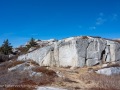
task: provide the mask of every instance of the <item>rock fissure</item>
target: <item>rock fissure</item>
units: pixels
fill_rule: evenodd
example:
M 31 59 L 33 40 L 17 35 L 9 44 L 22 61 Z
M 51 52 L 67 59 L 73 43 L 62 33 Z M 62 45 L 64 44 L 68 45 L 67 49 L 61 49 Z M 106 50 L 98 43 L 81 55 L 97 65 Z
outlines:
M 85 59 L 85 64 L 86 66 L 87 58 L 87 50 L 91 42 L 89 42 L 87 47 L 86 48 Z

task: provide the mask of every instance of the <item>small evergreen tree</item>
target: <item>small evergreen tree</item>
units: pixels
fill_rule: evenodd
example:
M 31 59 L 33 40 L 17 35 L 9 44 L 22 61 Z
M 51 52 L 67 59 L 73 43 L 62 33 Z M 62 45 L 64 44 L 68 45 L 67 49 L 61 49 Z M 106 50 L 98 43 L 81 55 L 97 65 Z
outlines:
M 37 46 L 37 43 L 36 43 L 34 38 L 30 38 L 32 39 L 30 40 L 28 45 L 26 46 L 29 48 Z
M 11 54 L 12 53 L 12 49 L 11 42 L 10 44 L 8 39 L 6 40 L 5 40 L 0 48 L 0 53 L 7 55 Z

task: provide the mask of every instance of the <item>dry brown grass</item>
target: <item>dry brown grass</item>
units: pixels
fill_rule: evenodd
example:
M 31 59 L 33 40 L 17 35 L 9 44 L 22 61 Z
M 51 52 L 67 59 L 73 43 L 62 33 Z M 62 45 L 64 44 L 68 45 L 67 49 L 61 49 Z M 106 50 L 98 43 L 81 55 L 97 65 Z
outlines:
M 54 81 L 55 83 L 55 78 L 57 78 L 57 76 L 56 72 L 52 70 L 46 69 L 46 67 L 37 67 L 33 69 L 33 71 L 38 72 L 42 72 L 43 75 L 40 77 L 38 82 L 37 85 L 48 85 L 49 83 L 49 85 L 53 83 Z
M 42 76 L 33 76 L 32 79 L 29 75 L 29 72 L 25 71 L 26 72 L 18 72 L 20 71 L 12 72 L 7 72 L 7 68 L 9 68 L 15 66 L 19 64 L 24 63 L 23 61 L 10 61 L 12 62 L 8 62 L 2 63 L 4 64 L 0 66 L 0 71 L 1 69 L 0 74 L 0 84 L 3 85 L 12 85 L 10 84 L 15 85 L 41 85 L 39 86 L 44 85 L 51 85 L 55 80 L 55 78 L 57 78 L 56 72 L 52 71 L 54 70 L 49 70 L 44 67 L 35 66 L 37 67 L 34 69 L 33 70 L 37 72 L 42 72 Z M 34 90 L 28 87 L 5 87 L 5 90 Z M 32 62 L 32 63 L 36 65 L 36 63 Z
M 90 89 L 93 90 L 119 90 L 120 88 L 119 84 L 120 86 L 120 75 L 110 76 L 100 75 L 93 73 L 89 73 L 85 74 L 81 75 L 83 74 L 81 74 L 79 79 L 87 84 L 94 83 L 97 85 Z
M 66 82 L 73 83 L 77 83 L 79 82 L 71 80 L 68 78 L 64 78 L 63 81 Z
M 111 88 L 105 89 L 105 88 L 93 87 L 95 88 L 91 88 L 87 90 L 120 90 L 118 89 Z
M 28 78 L 24 78 L 21 84 L 22 86 L 22 84 L 25 85 L 37 85 L 35 82 L 35 81 L 27 79 Z
M 41 77 L 38 85 L 40 86 L 43 85 L 51 85 L 54 81 L 55 83 L 55 77 L 50 76 L 46 75 L 45 75 Z
M 55 74 L 56 73 L 52 73 L 55 71 L 48 70 L 43 68 L 44 67 L 40 67 L 36 69 L 35 70 L 35 71 L 40 72 L 42 72 L 42 76 L 38 77 L 32 77 L 32 79 L 28 78 L 30 79 L 23 79 L 22 83 L 19 84 L 26 85 L 40 85 L 38 86 L 44 85 L 48 85 L 52 84 L 55 80 L 55 78 L 57 78 Z
M 55 77 L 56 76 L 56 72 L 55 71 L 46 69 L 46 67 L 36 67 L 38 68 L 34 68 L 33 71 L 37 72 L 41 72 L 46 75 Z
M 26 61 L 14 61 L 10 62 L 7 66 L 7 68 L 10 68 L 23 63 Z
M 86 36 L 83 36 L 80 38 L 85 39 L 90 39 Z
M 120 43 L 120 40 L 112 40 L 119 43 Z

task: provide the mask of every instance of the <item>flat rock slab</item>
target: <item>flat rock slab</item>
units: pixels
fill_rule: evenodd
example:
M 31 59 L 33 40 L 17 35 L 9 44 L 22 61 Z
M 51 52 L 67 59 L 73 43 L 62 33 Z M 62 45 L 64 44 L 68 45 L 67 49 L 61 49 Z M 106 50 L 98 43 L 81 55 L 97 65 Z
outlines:
M 68 89 L 64 89 L 52 87 L 38 87 L 37 90 L 66 90 Z
M 111 67 L 109 68 L 104 68 L 97 71 L 96 72 L 96 73 L 106 75 L 110 76 L 111 75 L 116 75 L 120 74 L 120 67 Z

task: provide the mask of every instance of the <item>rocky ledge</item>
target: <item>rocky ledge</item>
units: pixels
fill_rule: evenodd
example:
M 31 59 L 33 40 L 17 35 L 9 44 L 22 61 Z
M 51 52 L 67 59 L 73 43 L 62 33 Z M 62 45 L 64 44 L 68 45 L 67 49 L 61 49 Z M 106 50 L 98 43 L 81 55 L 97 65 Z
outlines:
M 28 53 L 23 55 L 19 56 L 17 60 L 22 60 L 24 61 L 29 60 L 33 60 L 38 63 L 39 63 L 40 66 L 49 66 L 66 67 L 72 67 L 72 68 L 76 67 L 93 66 L 99 64 L 107 63 L 111 62 L 115 62 L 120 60 L 120 43 L 113 40 L 106 39 L 98 37 L 83 36 L 80 36 L 76 37 L 72 37 L 60 40 L 51 41 L 52 43 L 47 45 L 43 47 Z

